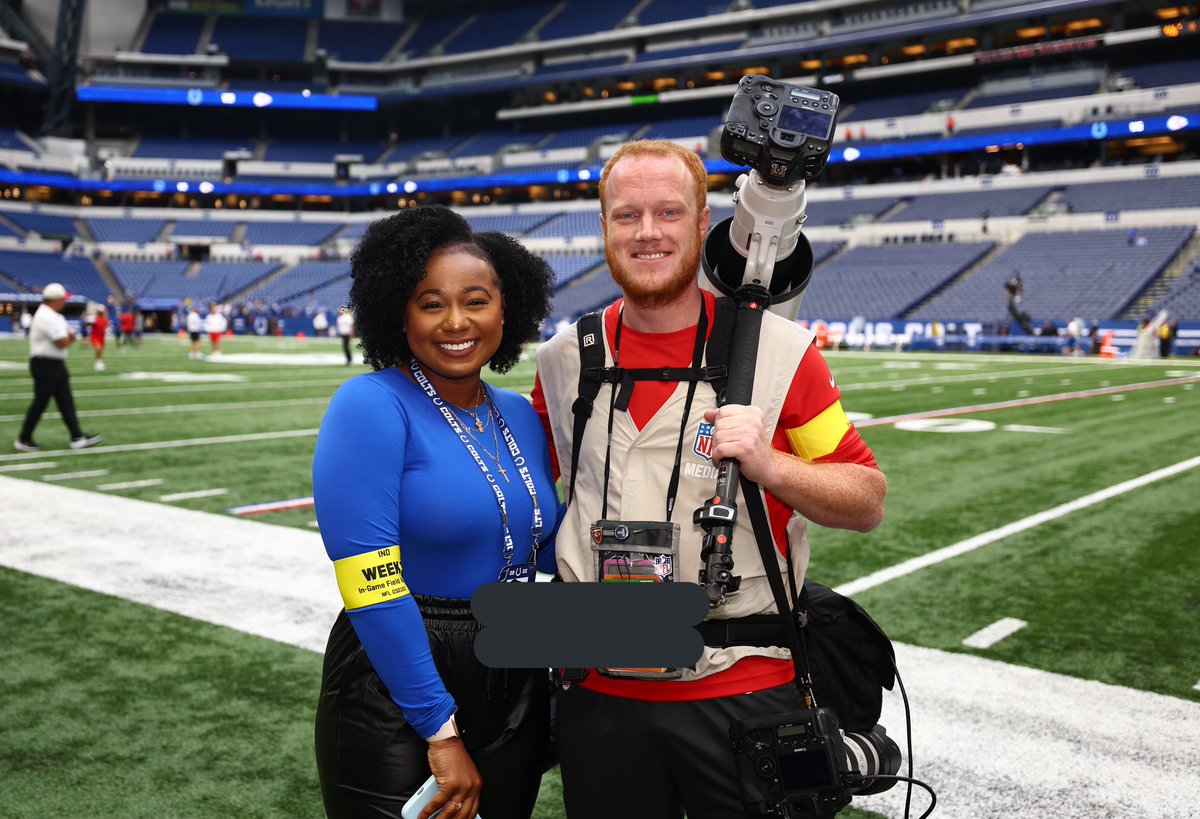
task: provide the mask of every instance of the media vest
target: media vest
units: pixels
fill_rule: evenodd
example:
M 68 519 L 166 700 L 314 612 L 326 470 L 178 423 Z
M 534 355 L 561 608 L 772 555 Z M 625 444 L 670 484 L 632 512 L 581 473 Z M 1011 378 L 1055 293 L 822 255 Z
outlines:
M 608 519 L 664 520 L 669 485 L 688 385 L 682 381 L 645 427 L 639 431 L 627 413 L 617 410 L 613 423 L 608 499 Z M 596 581 L 590 527 L 602 515 L 606 440 L 613 385 L 602 384 L 583 437 L 573 500 L 558 531 L 556 542 L 558 570 L 565 582 Z M 717 407 L 717 396 L 710 385 L 700 382 L 696 390 L 683 441 L 679 487 L 672 520 L 680 525 L 681 538 L 676 581 L 698 583 L 703 530 L 692 522 L 692 513 L 713 496 L 717 471 L 706 453 L 711 452 L 711 433 L 703 419 L 704 412 Z M 542 344 L 537 353 L 538 373 L 549 417 L 560 473 L 565 485 L 570 479 L 574 417 L 571 408 L 577 396 L 581 364 L 578 334 L 573 327 Z M 763 411 L 766 430 L 774 430 L 799 363 L 814 338 L 809 330 L 768 311 L 763 315 L 752 402 Z M 748 515 L 740 507 L 733 538 L 734 574 L 742 576 L 740 591 L 709 613 L 708 620 L 777 613 Z M 791 654 L 784 648 L 736 646 L 716 649 L 707 646 L 695 669 L 684 669 L 682 681 L 695 680 L 726 669 L 743 657 L 758 654 L 786 660 Z M 794 511 L 785 528 L 797 584 L 801 584 L 810 558 L 805 520 Z M 601 334 L 606 366 L 613 366 L 613 355 L 606 332 Z M 786 573 L 786 560 L 779 556 L 780 571 Z

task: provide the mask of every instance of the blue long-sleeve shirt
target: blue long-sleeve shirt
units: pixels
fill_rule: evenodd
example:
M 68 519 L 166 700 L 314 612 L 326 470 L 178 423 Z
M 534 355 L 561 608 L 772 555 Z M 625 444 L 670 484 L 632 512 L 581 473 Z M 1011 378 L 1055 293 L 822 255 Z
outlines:
M 334 561 L 398 546 L 403 581 L 411 593 L 468 600 L 479 586 L 496 580 L 504 564 L 502 522 L 496 496 L 472 456 L 422 389 L 396 368 L 350 378 L 335 394 L 321 424 L 313 464 L 313 486 L 317 518 L 328 555 Z M 367 656 L 407 720 L 422 736 L 431 736 L 449 717 L 455 707 L 434 666 L 421 616 L 410 594 L 347 611 Z M 561 515 L 543 428 L 528 401 L 516 393 L 490 388 L 490 393 L 532 472 L 544 528 L 537 560 L 539 571 L 554 572 L 553 536 Z M 504 481 L 491 458 L 479 453 L 504 494 L 515 549 L 514 564 L 528 561 L 531 544 L 532 501 L 501 435 L 491 438 L 493 422 L 475 438 L 500 458 L 510 480 Z

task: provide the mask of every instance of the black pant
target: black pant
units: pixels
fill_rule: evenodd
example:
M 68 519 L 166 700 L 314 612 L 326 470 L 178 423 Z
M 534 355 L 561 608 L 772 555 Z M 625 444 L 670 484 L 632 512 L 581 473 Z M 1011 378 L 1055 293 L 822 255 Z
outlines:
M 550 711 L 547 669 L 492 669 L 482 665 L 474 656 L 473 642 L 480 625 L 470 616 L 469 602 L 418 597 L 436 668 L 458 707 L 456 719 L 468 751 L 483 780 L 479 813 L 486 819 L 528 819 L 534 809 L 547 753 Z M 331 819 L 399 819 L 403 804 L 429 776 L 426 741 L 409 725 L 371 665 L 344 610 L 333 625 L 327 648 L 315 729 L 317 766 L 326 814 Z
M 346 363 L 348 364 L 352 362 L 352 356 L 350 342 L 350 336 L 344 334 L 341 338 L 343 351 L 346 359 Z
M 563 783 L 566 814 L 571 819 L 681 819 L 686 809 L 687 819 L 731 819 L 748 815 L 741 798 L 729 732 L 730 721 L 802 708 L 801 696 L 792 683 L 750 694 L 686 702 L 649 702 L 599 694 L 574 685 L 558 694 L 556 709 L 556 743 Z
M 72 439 L 84 436 L 77 418 L 72 392 L 70 388 L 68 371 L 64 360 L 50 358 L 34 357 L 30 359 L 30 369 L 34 382 L 34 399 L 29 407 L 18 439 L 25 442 L 31 442 L 33 433 L 52 396 Z

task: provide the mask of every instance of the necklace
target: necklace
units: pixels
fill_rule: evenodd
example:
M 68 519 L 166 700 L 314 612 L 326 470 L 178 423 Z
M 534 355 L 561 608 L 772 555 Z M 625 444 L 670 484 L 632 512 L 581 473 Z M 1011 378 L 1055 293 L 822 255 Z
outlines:
M 483 401 L 475 411 L 465 410 L 474 420 L 478 431 L 482 433 L 486 427 L 476 413 L 481 406 L 484 410 L 493 433 L 493 443 L 495 454 L 488 450 L 484 444 L 477 438 L 464 423 L 463 430 L 485 455 L 495 463 L 497 470 L 506 482 L 510 482 L 507 472 L 499 458 L 500 451 L 497 432 L 492 413 L 492 404 L 485 391 Z M 452 412 L 457 416 L 457 410 L 451 405 Z M 483 391 L 482 382 L 479 388 Z
M 485 432 L 485 426 L 478 413 L 481 407 L 487 409 L 485 406 L 487 402 L 486 394 L 481 380 L 479 387 L 479 396 L 480 402 L 473 409 L 467 408 L 461 408 L 471 417 L 478 432 Z M 491 418 L 491 414 L 489 409 L 488 414 L 489 421 Z

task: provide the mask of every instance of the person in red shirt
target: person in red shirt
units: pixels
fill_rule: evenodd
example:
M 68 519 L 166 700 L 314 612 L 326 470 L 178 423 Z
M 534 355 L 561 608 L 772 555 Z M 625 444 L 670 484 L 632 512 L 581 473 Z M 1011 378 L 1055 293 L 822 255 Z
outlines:
M 94 370 L 103 372 L 106 368 L 103 357 L 106 340 L 106 335 L 109 325 L 106 309 L 103 305 L 97 307 L 90 331 L 90 342 L 94 352 Z
M 122 340 L 128 345 L 134 345 L 135 317 L 131 308 L 128 308 L 121 313 L 119 320 L 122 336 Z
M 596 582 L 605 551 L 591 542 L 592 525 L 599 520 L 677 522 L 680 530 L 677 554 L 653 562 L 661 580 L 697 581 L 703 530 L 690 520 L 692 511 L 711 499 L 717 463 L 728 458 L 738 460 L 743 475 L 763 489 L 770 531 L 782 568 L 801 582 L 810 556 L 806 524 L 868 532 L 882 521 L 886 479 L 840 405 L 840 392 L 809 331 L 769 311 L 764 315 L 755 371 L 755 405 L 719 404 L 711 384 L 697 381 L 693 395 L 685 382 L 638 381 L 615 399 L 610 383 L 601 386 L 578 453 L 571 453 L 580 361 L 580 338 L 574 327 L 538 348 L 538 375 L 532 398 L 554 445 L 554 459 L 571 501 L 557 536 L 557 567 L 564 582 Z M 683 669 L 590 669 L 579 683 L 563 686 L 556 703 L 557 745 L 567 814 L 573 819 L 688 817 L 692 819 L 728 819 L 746 815 L 729 738 L 729 722 L 803 708 L 787 645 L 724 641 L 707 645 L 695 666 Z M 699 288 L 697 271 L 710 220 L 705 167 L 695 154 L 667 141 L 637 141 L 625 144 L 607 163 L 600 180 L 601 222 L 609 268 L 623 296 L 604 310 L 601 336 L 584 338 L 583 345 L 601 343 L 607 363 L 628 370 L 690 367 L 713 324 L 715 297 Z M 705 619 L 731 621 L 777 613 L 747 513 L 736 520 L 732 550 L 741 587 Z

